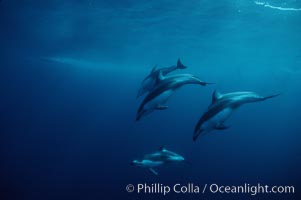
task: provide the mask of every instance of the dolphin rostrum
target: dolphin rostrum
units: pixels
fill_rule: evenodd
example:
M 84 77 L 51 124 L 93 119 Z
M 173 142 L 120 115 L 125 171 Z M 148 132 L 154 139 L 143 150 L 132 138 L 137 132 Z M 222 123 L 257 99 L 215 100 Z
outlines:
M 144 155 L 143 159 L 141 160 L 133 160 L 131 163 L 131 165 L 147 168 L 149 169 L 149 171 L 156 175 L 158 175 L 158 172 L 153 169 L 154 168 L 165 164 L 172 163 L 176 163 L 183 162 L 185 161 L 184 157 L 178 154 L 168 150 L 164 147 L 161 147 L 159 150 L 153 153 Z
M 231 116 L 232 112 L 242 105 L 248 103 L 258 102 L 278 96 L 279 94 L 272 95 L 268 96 L 261 96 L 253 92 L 236 92 L 224 94 L 219 93 L 218 91 L 214 91 L 212 97 L 212 102 L 208 109 L 202 116 L 199 120 L 195 128 L 193 139 L 195 141 L 199 135 L 203 135 L 211 131 L 216 130 L 224 130 L 230 128 L 223 123 Z
M 181 74 L 164 77 L 163 78 L 162 72 L 159 72 L 157 79 L 159 79 L 160 83 L 145 97 L 138 110 L 136 116 L 136 121 L 140 120 L 141 117 L 146 115 L 150 113 L 155 110 L 164 110 L 168 108 L 165 103 L 166 103 L 168 99 L 174 92 L 176 90 L 185 85 L 190 84 L 197 84 L 203 86 L 210 84 L 203 81 L 202 81 L 197 77 L 193 75 L 189 74 Z
M 163 76 L 164 76 L 178 69 L 186 69 L 187 67 L 182 64 L 180 60 L 181 59 L 178 59 L 177 64 L 169 67 L 158 68 L 155 66 L 147 77 L 143 80 L 140 88 L 136 97 L 137 98 L 143 95 L 148 92 L 149 92 L 157 85 L 159 80 L 155 78 L 157 77 L 159 72 L 161 71 Z

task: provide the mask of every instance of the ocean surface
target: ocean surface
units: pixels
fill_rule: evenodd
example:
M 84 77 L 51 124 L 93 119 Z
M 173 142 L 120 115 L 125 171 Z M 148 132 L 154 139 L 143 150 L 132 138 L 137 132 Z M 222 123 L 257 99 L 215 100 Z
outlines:
M 0 200 L 39 200 L 80 199 L 84 200 L 129 199 L 276 199 L 300 200 L 301 180 L 301 122 L 301 0 L 271 0 L 267 1 L 229 0 L 216 1 L 208 0 L 175 1 L 167 0 L 120 0 L 104 1 L 88 0 L 84 1 L 56 0 L 35 1 L 0 0 L 0 9 Z M 143 98 L 135 99 L 142 80 L 150 73 L 153 66 L 165 67 L 175 65 L 178 58 L 189 68 L 174 73 L 190 73 L 215 84 L 204 87 L 188 85 L 176 91 L 167 103 L 169 108 L 163 111 L 156 111 L 136 122 L 136 112 Z M 280 93 L 278 97 L 267 101 L 241 106 L 226 123 L 230 128 L 226 130 L 208 134 L 193 142 L 192 138 L 195 125 L 211 103 L 211 94 L 216 89 L 223 93 L 242 91 L 252 91 L 265 96 Z M 212 194 L 208 191 L 204 194 L 146 194 L 128 193 L 125 186 L 139 183 L 172 185 L 179 183 L 186 185 L 190 183 L 202 186 L 206 184 L 231 185 L 290 185 L 295 186 L 295 194 Z M 157 168 L 159 175 L 155 176 L 146 169 L 131 166 L 130 162 L 156 150 L 163 145 L 186 158 L 192 165 L 180 164 L 168 165 Z

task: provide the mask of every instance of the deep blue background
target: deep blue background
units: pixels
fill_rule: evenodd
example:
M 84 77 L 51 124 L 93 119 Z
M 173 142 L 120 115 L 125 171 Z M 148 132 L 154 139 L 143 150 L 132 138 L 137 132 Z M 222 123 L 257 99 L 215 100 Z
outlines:
M 160 0 L 148 1 L 30 1 L 2 0 L 0 6 L 0 109 L 1 116 L 0 167 L 1 199 L 139 199 L 143 197 L 125 193 L 125 186 L 130 183 L 161 183 L 170 185 L 180 183 L 239 185 L 245 184 L 294 185 L 297 195 L 261 195 L 254 198 L 270 199 L 275 198 L 297 199 L 301 186 L 300 108 L 301 86 L 301 11 L 282 11 L 257 5 L 251 1 L 219 1 L 203 0 L 179 1 Z M 135 114 L 141 100 L 134 99 L 141 82 L 155 64 L 162 66 L 174 65 L 179 56 L 188 68 L 185 72 L 194 74 L 209 82 L 218 83 L 207 87 L 191 86 L 182 87 L 170 100 L 168 110 L 155 112 L 136 123 Z M 228 122 L 230 129 L 200 137 L 196 143 L 191 140 L 195 124 L 210 103 L 211 93 L 216 88 L 222 92 L 253 91 L 265 95 L 281 93 L 279 97 L 260 103 L 247 105 L 239 109 Z M 146 170 L 130 166 L 130 161 L 157 149 L 162 145 L 184 156 L 192 165 L 171 165 L 157 169 L 161 175 L 155 176 Z M 301 8 L 301 1 L 271 1 L 278 6 Z M 252 198 L 247 195 L 208 195 L 213 198 Z M 203 195 L 170 196 L 166 198 L 203 198 Z M 161 198 L 161 196 L 146 195 L 142 198 Z

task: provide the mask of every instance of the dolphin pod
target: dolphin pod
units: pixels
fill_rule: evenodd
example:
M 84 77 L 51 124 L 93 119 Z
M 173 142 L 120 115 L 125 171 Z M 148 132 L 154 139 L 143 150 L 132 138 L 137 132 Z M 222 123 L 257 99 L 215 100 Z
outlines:
M 206 82 L 191 74 L 186 74 L 166 75 L 178 69 L 185 69 L 186 67 L 178 60 L 177 65 L 166 68 L 153 69 L 151 73 L 143 80 L 141 88 L 139 89 L 137 97 L 147 94 L 137 110 L 136 117 L 136 121 L 137 121 L 156 110 L 164 110 L 168 108 L 167 104 L 166 104 L 170 96 L 178 89 L 185 85 L 191 84 L 205 86 L 212 83 Z M 202 114 L 195 127 L 193 137 L 193 141 L 196 141 L 199 136 L 204 135 L 215 130 L 224 130 L 229 128 L 229 126 L 225 125 L 225 121 L 230 118 L 232 114 L 236 109 L 245 104 L 259 102 L 279 96 L 279 94 L 275 94 L 267 96 L 262 96 L 254 92 L 235 92 L 223 94 L 215 90 L 212 95 L 211 103 L 206 111 Z M 159 151 L 152 154 L 146 154 L 142 160 L 136 160 L 132 161 L 132 164 L 138 166 L 147 168 L 154 174 L 159 175 L 153 168 L 163 165 L 169 161 L 173 162 L 184 161 L 184 158 L 163 148 Z M 172 153 L 176 159 L 172 160 Z M 170 152 L 168 157 L 166 152 Z
M 174 152 L 168 150 L 164 147 L 161 147 L 159 150 L 153 153 L 147 154 L 143 156 L 143 159 L 139 160 L 135 160 L 131 161 L 131 165 L 146 168 L 152 173 L 156 175 L 158 175 L 158 172 L 153 168 L 158 167 L 166 164 L 173 163 L 178 163 L 183 162 L 185 161 L 184 157 Z

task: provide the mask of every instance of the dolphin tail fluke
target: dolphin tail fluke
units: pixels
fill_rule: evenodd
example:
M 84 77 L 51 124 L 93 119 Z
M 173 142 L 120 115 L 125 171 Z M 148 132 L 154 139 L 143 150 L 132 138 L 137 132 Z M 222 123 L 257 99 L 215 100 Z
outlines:
M 277 94 L 264 97 L 264 99 L 262 100 L 264 100 L 276 97 L 280 95 L 280 93 Z
M 187 67 L 181 63 L 180 59 L 178 59 L 177 64 L 177 69 L 186 69 Z
M 216 83 L 206 82 L 201 80 L 198 76 L 190 75 L 189 75 L 191 79 L 190 83 L 193 84 L 198 84 L 202 86 L 211 85 L 209 84 L 214 84 Z
M 149 171 L 155 175 L 158 175 L 158 172 L 153 169 L 154 168 L 149 168 Z

